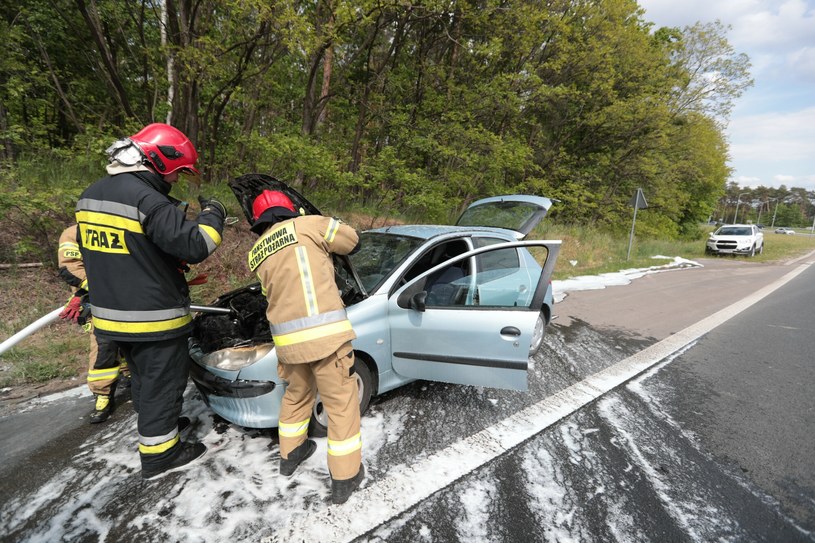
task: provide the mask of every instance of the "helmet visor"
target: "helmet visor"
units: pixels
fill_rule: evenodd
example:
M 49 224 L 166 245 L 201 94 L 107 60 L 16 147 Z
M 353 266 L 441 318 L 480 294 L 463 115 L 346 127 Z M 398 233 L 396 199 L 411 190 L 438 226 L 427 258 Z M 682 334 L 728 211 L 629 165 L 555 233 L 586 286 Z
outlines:
M 193 167 L 184 167 L 178 170 L 179 174 L 184 176 L 188 180 L 194 184 L 199 185 L 201 181 L 201 175 L 199 170 Z

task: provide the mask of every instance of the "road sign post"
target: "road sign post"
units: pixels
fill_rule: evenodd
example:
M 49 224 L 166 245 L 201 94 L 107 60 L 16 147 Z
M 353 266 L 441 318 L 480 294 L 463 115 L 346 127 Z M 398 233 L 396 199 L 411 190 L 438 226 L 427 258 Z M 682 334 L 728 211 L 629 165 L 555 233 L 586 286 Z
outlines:
M 630 260 L 630 254 L 634 236 L 637 213 L 638 209 L 643 208 L 647 208 L 648 206 L 641 188 L 639 188 L 628 204 L 634 207 L 634 212 L 628 247 L 628 250 L 626 260 Z

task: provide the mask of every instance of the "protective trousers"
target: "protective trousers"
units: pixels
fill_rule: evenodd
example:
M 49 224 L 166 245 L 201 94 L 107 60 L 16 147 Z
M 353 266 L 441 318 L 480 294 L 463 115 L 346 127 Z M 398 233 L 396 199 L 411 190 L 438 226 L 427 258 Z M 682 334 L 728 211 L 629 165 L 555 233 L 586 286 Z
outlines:
M 117 381 L 121 371 L 126 370 L 126 364 L 121 359 L 118 347 L 112 342 L 105 338 L 100 338 L 91 332 L 89 361 L 87 383 L 92 394 L 111 395 L 113 391 L 113 386 Z
M 182 409 L 183 395 L 187 382 L 190 362 L 186 336 L 160 341 L 140 342 L 114 341 L 124 354 L 131 372 L 132 383 L 131 388 L 133 406 L 138 415 L 139 449 L 142 469 L 154 469 L 162 466 L 173 459 L 179 450 L 180 439 L 177 424 Z
M 353 370 L 354 358 L 350 343 L 346 343 L 335 352 L 322 360 L 316 362 L 292 364 L 278 363 L 278 376 L 289 383 L 282 400 L 279 422 L 280 454 L 286 460 L 290 452 L 307 440 L 307 433 L 317 391 L 320 395 L 328 418 L 328 466 L 332 478 L 336 480 L 350 479 L 359 472 L 361 461 L 361 446 L 359 396 L 357 380 Z

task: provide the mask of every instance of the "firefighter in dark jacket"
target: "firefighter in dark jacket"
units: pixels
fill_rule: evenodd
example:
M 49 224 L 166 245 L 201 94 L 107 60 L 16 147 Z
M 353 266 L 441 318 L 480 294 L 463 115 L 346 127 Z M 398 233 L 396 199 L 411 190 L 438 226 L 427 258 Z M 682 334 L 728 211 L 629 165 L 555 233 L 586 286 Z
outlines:
M 169 193 L 180 174 L 199 175 L 195 165 L 197 153 L 191 141 L 179 130 L 169 125 L 157 123 L 147 126 L 133 136 L 115 142 L 107 151 L 109 156 L 108 175 L 87 188 L 80 197 L 76 210 L 82 256 L 86 267 L 95 334 L 116 344 L 124 353 L 132 374 L 132 394 L 134 410 L 138 412 L 138 437 L 143 479 L 151 479 L 185 466 L 206 452 L 206 445 L 181 442 L 178 425 L 189 370 L 188 337 L 192 330 L 189 291 L 183 271 L 187 263 L 200 263 L 220 245 L 226 211 L 218 200 L 199 198 L 202 210 L 195 220 L 190 220 Z
M 113 409 L 115 389 L 121 380 L 123 386 L 129 386 L 129 371 L 123 362 L 116 346 L 111 341 L 90 333 L 90 350 L 87 383 L 95 398 L 95 407 L 89 418 L 90 423 L 101 423 L 108 419 Z M 59 239 L 58 254 L 59 276 L 73 289 L 73 294 L 59 317 L 92 328 L 92 321 L 89 314 L 85 315 L 83 302 L 87 297 L 87 280 L 83 262 L 77 239 L 78 226 L 74 224 L 65 229 Z
M 316 215 L 300 216 L 289 198 L 282 192 L 265 190 L 253 202 L 253 231 L 261 236 L 249 253 L 249 267 L 259 278 L 268 302 L 267 313 L 278 359 L 278 374 L 288 384 L 282 400 L 279 418 L 280 474 L 290 477 L 299 465 L 316 450 L 316 443 L 306 437 L 314 402 L 319 391 L 328 417 L 328 466 L 330 471 L 333 503 L 344 503 L 365 477 L 361 457 L 360 415 L 357 380 L 354 374 L 354 356 L 351 342 L 356 336 L 349 321 L 334 278 L 334 268 L 331 254 L 350 254 L 357 246 L 359 239 L 355 230 L 336 219 Z

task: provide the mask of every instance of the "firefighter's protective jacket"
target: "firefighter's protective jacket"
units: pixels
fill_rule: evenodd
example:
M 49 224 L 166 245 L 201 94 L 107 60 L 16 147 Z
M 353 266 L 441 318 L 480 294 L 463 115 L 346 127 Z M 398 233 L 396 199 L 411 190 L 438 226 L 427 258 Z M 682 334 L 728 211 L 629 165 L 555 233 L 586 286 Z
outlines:
M 249 268 L 258 275 L 268 302 L 267 315 L 279 361 L 290 364 L 312 362 L 323 359 L 356 337 L 337 288 L 331 252 L 342 255 L 348 254 L 355 248 L 359 240 L 356 230 L 336 219 L 315 215 L 308 215 L 277 223 L 267 229 L 253 246 L 249 254 Z
M 78 242 L 78 226 L 74 224 L 65 229 L 60 236 L 58 250 L 58 270 L 60 278 L 72 287 L 73 292 L 79 292 L 80 295 L 85 293 L 79 291 L 87 291 L 87 284 L 86 275 Z
M 80 247 L 88 279 L 91 309 L 97 335 L 132 341 L 153 341 L 178 337 L 190 333 L 191 325 L 189 290 L 180 267 L 184 263 L 200 263 L 220 245 L 224 219 L 218 212 L 204 211 L 194 220 L 187 219 L 184 213 L 168 195 L 172 186 L 150 170 L 112 174 L 96 182 L 83 192 L 77 204 L 76 213 L 80 236 Z

